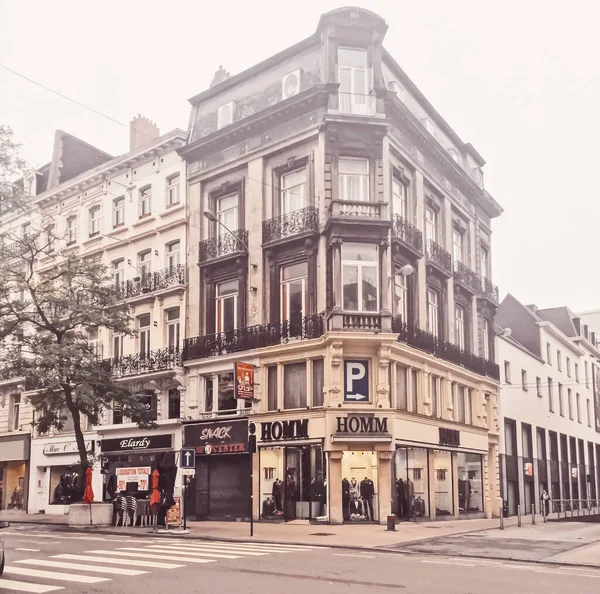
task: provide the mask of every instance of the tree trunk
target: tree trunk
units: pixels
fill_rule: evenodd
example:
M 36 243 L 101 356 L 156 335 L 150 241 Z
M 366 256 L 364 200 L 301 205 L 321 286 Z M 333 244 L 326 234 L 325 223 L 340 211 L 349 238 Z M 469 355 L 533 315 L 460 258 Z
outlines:
M 68 384 L 63 384 L 66 405 L 72 417 L 75 435 L 80 461 L 80 465 L 82 481 L 81 497 L 83 497 L 86 481 L 86 471 L 89 465 L 88 458 L 83 432 L 81 426 L 81 419 L 79 411 L 74 401 L 71 386 Z

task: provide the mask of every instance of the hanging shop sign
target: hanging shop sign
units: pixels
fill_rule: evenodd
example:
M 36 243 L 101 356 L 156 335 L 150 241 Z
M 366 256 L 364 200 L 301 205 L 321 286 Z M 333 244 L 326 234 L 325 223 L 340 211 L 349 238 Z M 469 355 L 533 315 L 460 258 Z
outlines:
M 48 443 L 44 445 L 43 449 L 43 453 L 46 455 L 73 454 L 78 454 L 78 449 L 76 441 L 70 441 L 72 442 L 52 443 Z M 86 441 L 85 444 L 86 452 L 90 453 L 93 449 L 93 441 Z
M 103 439 L 101 443 L 101 448 L 103 452 L 129 452 L 162 449 L 172 449 L 173 434 L 163 434 L 161 435 L 140 436 L 114 439 Z
M 378 417 L 371 415 L 357 416 L 338 417 L 336 419 L 336 434 L 356 434 L 368 436 L 368 435 L 389 434 L 388 421 L 388 417 Z
M 344 402 L 369 402 L 369 360 L 344 360 Z
M 304 419 L 300 420 L 292 420 L 268 422 L 261 423 L 261 441 L 274 441 L 283 440 L 308 439 L 308 427 L 309 419 Z
M 439 427 L 439 444 L 442 445 L 457 447 L 460 447 L 460 431 L 452 429 L 445 428 Z
M 197 455 L 233 454 L 236 453 L 248 453 L 248 420 L 242 420 L 240 421 L 221 421 L 186 425 L 184 431 L 184 444 L 185 448 L 194 448 Z
M 117 468 L 115 472 L 117 485 L 117 491 L 127 491 L 127 483 L 137 483 L 137 487 L 139 491 L 148 491 L 148 481 L 151 470 L 151 466 L 144 466 L 142 467 L 131 467 Z
M 234 389 L 236 399 L 247 399 L 249 400 L 254 398 L 254 367 L 252 364 L 241 362 L 236 362 L 234 365 L 234 373 L 236 380 Z

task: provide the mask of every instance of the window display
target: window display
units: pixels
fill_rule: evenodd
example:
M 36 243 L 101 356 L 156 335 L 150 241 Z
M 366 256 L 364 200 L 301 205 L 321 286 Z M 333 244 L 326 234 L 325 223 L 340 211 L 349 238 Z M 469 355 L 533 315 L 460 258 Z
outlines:
M 280 520 L 311 519 L 326 515 L 326 490 L 327 486 L 325 460 L 321 445 L 311 445 L 265 448 L 260 448 L 260 459 L 261 473 L 260 484 L 261 518 L 267 520 Z
M 377 452 L 344 452 L 342 458 L 342 494 L 343 516 L 344 521 L 378 521 L 377 490 Z
M 436 516 L 454 515 L 453 492 L 452 452 L 447 451 L 434 450 L 433 462 L 434 469 L 433 478 L 434 483 Z
M 411 518 L 425 517 L 429 516 L 429 508 L 428 465 L 427 450 L 418 448 L 397 448 L 395 456 L 395 479 L 392 492 L 395 505 L 396 514 L 398 518 L 407 520 Z
M 479 512 L 483 512 L 483 492 L 482 469 L 482 456 L 475 454 L 468 454 L 460 452 L 457 455 L 458 489 L 459 499 L 459 513 Z
M 84 480 L 75 466 L 59 466 L 51 468 L 50 481 L 50 504 L 68 505 L 80 501 L 83 494 L 84 486 Z

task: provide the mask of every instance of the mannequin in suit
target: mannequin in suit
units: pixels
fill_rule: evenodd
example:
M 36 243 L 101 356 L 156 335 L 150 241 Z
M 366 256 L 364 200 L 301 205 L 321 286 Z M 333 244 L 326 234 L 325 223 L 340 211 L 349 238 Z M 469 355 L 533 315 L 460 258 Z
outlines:
M 373 481 L 366 477 L 361 481 L 360 486 L 360 494 L 364 502 L 365 514 L 368 520 L 374 520 L 373 507 L 373 499 L 375 494 Z
M 275 506 L 276 511 L 283 511 L 284 490 L 284 486 L 283 482 L 279 479 L 275 479 L 273 484 L 272 495 L 274 500 Z
M 292 469 L 288 469 L 285 487 L 286 509 L 286 520 L 296 520 L 296 500 L 297 496 L 296 489 L 296 483 L 294 475 L 294 471 Z
M 402 518 L 407 515 L 406 502 L 406 486 L 403 480 L 400 477 L 396 482 L 397 511 L 397 517 Z
M 325 491 L 324 484 L 321 473 L 318 473 L 316 477 L 312 479 L 310 486 L 311 512 L 311 517 L 315 518 L 321 516 L 323 503 L 325 496 Z
M 350 483 L 347 478 L 344 477 L 342 481 L 342 496 L 343 518 L 344 521 L 350 521 Z

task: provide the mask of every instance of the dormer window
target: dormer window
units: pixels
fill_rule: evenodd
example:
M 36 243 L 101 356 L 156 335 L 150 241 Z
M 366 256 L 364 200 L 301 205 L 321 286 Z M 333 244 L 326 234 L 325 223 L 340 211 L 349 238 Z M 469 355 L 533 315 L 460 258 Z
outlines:
M 236 103 L 232 101 L 228 103 L 219 107 L 218 114 L 218 123 L 217 127 L 220 129 L 233 123 L 235 104 Z
M 433 136 L 435 136 L 435 128 L 433 124 L 429 118 L 423 118 L 421 121 L 426 130 Z
M 457 150 L 453 148 L 449 148 L 448 151 L 449 154 L 454 161 L 458 163 L 459 161 L 459 154 Z

